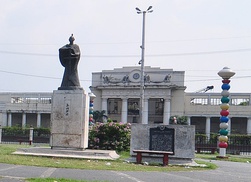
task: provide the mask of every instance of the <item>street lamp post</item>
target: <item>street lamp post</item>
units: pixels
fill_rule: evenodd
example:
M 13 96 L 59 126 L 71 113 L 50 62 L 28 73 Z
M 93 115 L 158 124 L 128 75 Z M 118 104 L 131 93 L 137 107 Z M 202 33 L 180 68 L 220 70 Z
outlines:
M 140 47 L 142 51 L 141 54 L 141 59 L 139 63 L 141 66 L 141 73 L 140 90 L 140 115 L 141 123 L 143 124 L 147 124 L 147 120 L 146 122 L 143 118 L 144 102 L 144 64 L 145 48 L 145 17 L 146 13 L 150 13 L 153 12 L 152 7 L 153 6 L 149 6 L 147 10 L 146 11 L 142 11 L 138 8 L 136 6 L 137 13 L 139 14 L 143 14 L 143 18 L 142 33 L 142 45 Z

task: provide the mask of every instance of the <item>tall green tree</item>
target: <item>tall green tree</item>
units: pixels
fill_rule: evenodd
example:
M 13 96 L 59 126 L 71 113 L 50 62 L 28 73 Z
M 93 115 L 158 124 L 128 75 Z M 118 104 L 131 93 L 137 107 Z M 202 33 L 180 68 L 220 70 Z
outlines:
M 100 111 L 96 110 L 98 111 L 94 111 L 93 114 L 93 118 L 95 121 L 96 122 L 103 122 L 103 119 L 106 118 L 107 119 L 108 118 L 106 114 L 105 115 L 106 111 L 104 110 Z

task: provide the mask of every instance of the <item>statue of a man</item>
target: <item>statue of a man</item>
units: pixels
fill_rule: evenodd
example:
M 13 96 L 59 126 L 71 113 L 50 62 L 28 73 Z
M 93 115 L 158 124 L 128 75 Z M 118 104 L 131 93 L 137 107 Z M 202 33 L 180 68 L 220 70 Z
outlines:
M 80 59 L 80 50 L 78 45 L 74 44 L 73 43 L 75 39 L 72 34 L 70 38 L 69 39 L 70 44 L 68 44 L 59 49 L 59 58 L 62 65 L 65 69 L 63 79 L 61 85 L 62 86 L 57 89 L 59 90 L 76 90 L 83 89 L 80 85 L 78 74 L 77 66 Z

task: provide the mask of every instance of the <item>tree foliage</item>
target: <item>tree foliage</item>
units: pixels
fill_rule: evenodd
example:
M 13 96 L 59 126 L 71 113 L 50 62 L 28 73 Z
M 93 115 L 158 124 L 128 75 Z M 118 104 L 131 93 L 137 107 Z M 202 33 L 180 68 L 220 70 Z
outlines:
M 106 111 L 105 110 L 99 111 L 97 110 L 93 112 L 93 118 L 95 121 L 96 122 L 103 122 L 103 119 L 104 117 L 107 118 L 107 115 L 105 115 Z
M 176 116 L 171 116 L 169 120 L 169 123 L 172 124 L 187 125 L 188 125 L 187 118 L 187 116 L 182 116 L 174 115 Z

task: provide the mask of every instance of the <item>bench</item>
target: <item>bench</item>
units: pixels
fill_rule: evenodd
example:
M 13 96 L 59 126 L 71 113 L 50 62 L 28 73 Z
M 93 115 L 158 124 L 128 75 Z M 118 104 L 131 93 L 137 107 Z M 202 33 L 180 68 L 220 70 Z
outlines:
M 20 145 L 24 142 L 25 143 L 29 143 L 30 146 L 32 144 L 32 142 L 33 141 L 29 140 L 18 139 L 18 141 Z
M 163 166 L 169 165 L 168 164 L 168 155 L 172 155 L 175 153 L 166 151 L 161 151 L 145 150 L 133 150 L 134 153 L 137 153 L 136 158 L 136 162 L 137 164 L 141 164 L 142 162 L 142 155 L 143 153 L 150 154 L 154 154 L 163 155 Z
M 201 150 L 207 150 L 211 151 L 211 154 L 215 154 L 215 152 L 217 149 L 217 147 L 197 147 L 197 153 L 201 153 Z

